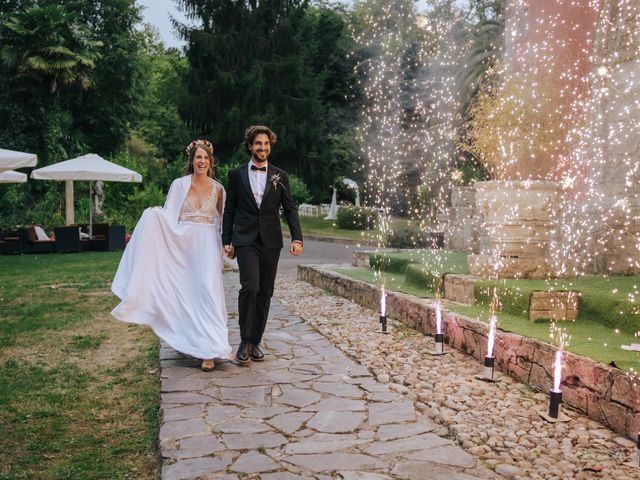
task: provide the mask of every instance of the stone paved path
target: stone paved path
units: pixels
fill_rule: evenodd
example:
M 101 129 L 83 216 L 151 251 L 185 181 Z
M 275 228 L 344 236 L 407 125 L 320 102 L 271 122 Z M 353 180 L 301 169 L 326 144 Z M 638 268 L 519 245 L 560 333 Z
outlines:
M 348 357 L 307 324 L 274 301 L 264 340 L 267 361 L 242 367 L 231 361 L 218 362 L 213 372 L 201 372 L 198 362 L 183 357 L 165 344 L 161 348 L 161 388 L 163 421 L 160 432 L 160 444 L 163 460 L 162 479 L 251 479 L 274 480 L 313 479 L 377 480 L 390 479 L 469 480 L 479 478 L 496 478 L 495 474 L 478 464 L 476 460 L 449 440 L 433 433 L 435 425 L 415 410 L 412 402 L 375 380 L 366 369 Z M 237 274 L 225 274 L 231 343 L 235 347 L 239 341 L 236 310 Z

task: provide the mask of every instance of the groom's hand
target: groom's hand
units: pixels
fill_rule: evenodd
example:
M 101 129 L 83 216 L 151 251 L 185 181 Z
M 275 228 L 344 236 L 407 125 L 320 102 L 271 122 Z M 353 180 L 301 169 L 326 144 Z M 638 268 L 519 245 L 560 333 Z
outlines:
M 228 258 L 232 260 L 235 258 L 235 254 L 234 247 L 231 245 L 224 245 L 224 251 Z
M 299 256 L 302 252 L 303 248 L 301 243 L 297 241 L 296 242 L 292 242 L 290 246 L 290 253 L 295 256 Z

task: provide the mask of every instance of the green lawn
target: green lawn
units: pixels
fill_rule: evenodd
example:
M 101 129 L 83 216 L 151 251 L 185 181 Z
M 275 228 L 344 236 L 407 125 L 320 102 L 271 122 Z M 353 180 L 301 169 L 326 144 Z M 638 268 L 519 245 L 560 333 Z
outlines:
M 363 241 L 363 243 L 368 242 L 376 244 L 380 239 L 381 234 L 379 230 L 372 230 L 366 231 L 342 229 L 337 227 L 336 220 L 325 220 L 321 217 L 317 217 L 299 216 L 303 235 L 310 235 L 346 239 Z M 396 218 L 392 220 L 392 226 L 405 226 L 409 224 L 408 220 Z M 283 223 L 283 231 L 289 231 L 285 223 Z
M 571 337 L 569 350 L 577 354 L 584 355 L 603 363 L 614 362 L 617 366 L 626 370 L 635 369 L 636 373 L 640 365 L 640 357 L 638 353 L 621 350 L 620 345 L 640 342 L 634 334 L 640 330 L 640 314 L 639 300 L 640 277 L 585 277 L 585 278 L 550 281 L 536 280 L 516 280 L 484 281 L 476 284 L 477 306 L 450 306 L 451 310 L 488 322 L 490 294 L 493 286 L 497 286 L 502 304 L 499 320 L 499 329 L 550 342 L 549 322 L 543 321 L 533 322 L 528 320 L 528 299 L 532 290 L 561 290 L 572 289 L 580 291 L 580 314 L 577 322 L 561 322 Z M 386 264 L 385 286 L 388 290 L 404 292 L 423 298 L 433 298 L 435 294 L 430 281 L 418 280 L 409 273 L 416 268 L 429 272 L 429 262 L 433 265 L 433 258 L 417 252 L 413 254 L 389 254 L 391 261 Z M 380 283 L 372 269 L 343 269 L 340 273 L 374 284 Z M 445 252 L 436 255 L 438 267 L 449 264 L 446 269 L 437 268 L 438 272 L 455 271 L 455 261 L 462 259 Z M 427 258 L 426 266 L 407 263 L 407 260 L 418 261 L 422 258 Z M 380 262 L 379 256 L 373 256 L 369 259 L 374 265 Z
M 158 341 L 148 328 L 120 323 L 110 318 L 109 313 L 118 300 L 108 290 L 121 253 L 97 253 L 0 256 L 0 439 L 0 479 L 101 479 L 154 478 L 158 477 L 157 439 L 159 423 Z
M 402 252 L 379 253 L 370 255 L 369 260 L 372 269 L 384 273 L 385 277 L 389 275 L 404 276 L 405 288 L 415 287 L 427 289 L 433 293 L 441 286 L 442 276 L 447 273 L 469 274 L 465 253 L 448 251 L 440 249 L 433 250 L 429 249 L 418 249 L 413 251 Z

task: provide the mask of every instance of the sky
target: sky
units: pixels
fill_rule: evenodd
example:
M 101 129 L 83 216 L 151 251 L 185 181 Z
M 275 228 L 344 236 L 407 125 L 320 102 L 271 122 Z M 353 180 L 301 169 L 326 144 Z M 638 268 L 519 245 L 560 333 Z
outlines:
M 172 28 L 171 21 L 171 16 L 181 21 L 187 20 L 177 8 L 174 0 L 138 0 L 138 4 L 143 7 L 143 21 L 157 28 L 166 47 L 180 47 L 184 45 L 184 41 L 177 38 Z
M 187 20 L 177 8 L 174 0 L 138 0 L 138 4 L 143 7 L 143 21 L 157 28 L 166 47 L 181 47 L 185 45 L 184 41 L 177 38 L 172 28 L 171 21 L 171 16 L 181 21 Z M 418 6 L 421 7 L 423 2 L 418 2 Z

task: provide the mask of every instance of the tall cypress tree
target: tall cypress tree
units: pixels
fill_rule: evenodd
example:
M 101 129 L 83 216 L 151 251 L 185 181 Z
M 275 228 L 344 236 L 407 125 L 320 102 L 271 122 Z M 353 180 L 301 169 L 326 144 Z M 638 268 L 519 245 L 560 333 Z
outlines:
M 226 0 L 180 0 L 179 5 L 195 26 L 177 25 L 180 34 L 187 42 L 186 54 L 190 67 L 185 79 L 187 93 L 181 102 L 181 113 L 195 133 L 211 137 L 221 158 L 240 160 L 247 156 L 239 147 L 244 129 L 250 124 L 263 123 L 273 128 L 279 136 L 278 145 L 273 154 L 273 161 L 291 172 L 299 173 L 312 188 L 322 179 L 332 175 L 326 171 L 326 159 L 332 147 L 341 152 L 337 175 L 351 168 L 352 157 L 345 161 L 345 143 L 342 138 L 336 140 L 332 134 L 334 129 L 354 120 L 349 114 L 340 115 L 335 112 L 350 108 L 346 103 L 351 69 L 345 66 L 345 58 L 348 47 L 346 25 L 340 13 L 323 6 L 310 7 L 306 0 L 235 1 Z M 313 193 L 317 198 L 325 194 L 320 183 Z

